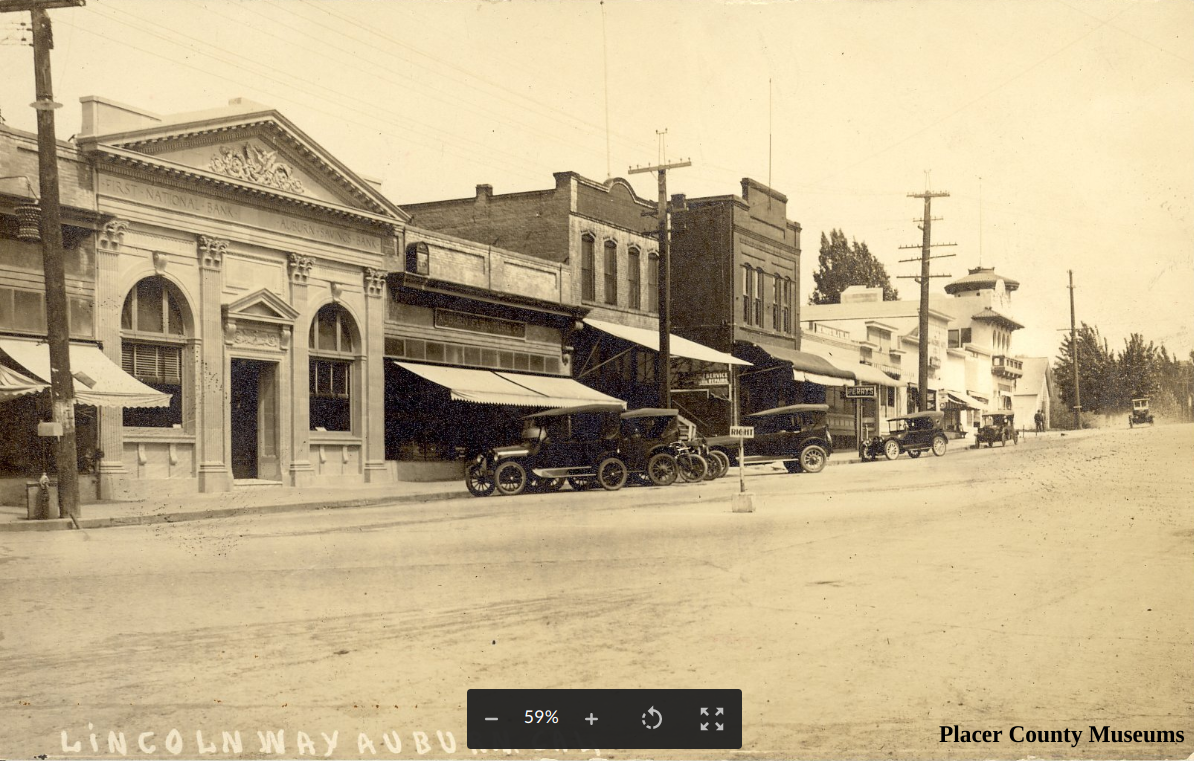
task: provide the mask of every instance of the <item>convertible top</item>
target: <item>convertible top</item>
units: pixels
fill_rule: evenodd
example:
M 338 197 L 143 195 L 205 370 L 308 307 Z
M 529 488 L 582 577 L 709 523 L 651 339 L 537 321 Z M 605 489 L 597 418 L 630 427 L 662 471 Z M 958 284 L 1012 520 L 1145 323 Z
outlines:
M 826 404 L 794 404 L 749 414 L 743 417 L 755 417 L 768 416 L 806 412 L 827 412 L 830 406 Z
M 623 419 L 633 419 L 647 417 L 673 417 L 679 414 L 678 409 L 666 408 L 641 408 L 622 413 L 620 417 Z
M 924 411 L 901 416 L 897 416 L 888 418 L 888 422 L 903 420 L 932 419 L 937 420 L 944 418 L 944 412 L 940 411 Z
M 594 403 L 583 405 L 547 410 L 524 416 L 524 419 L 530 419 L 548 417 L 561 416 L 584 413 L 603 412 L 620 412 L 623 405 L 619 402 L 606 402 L 604 403 Z

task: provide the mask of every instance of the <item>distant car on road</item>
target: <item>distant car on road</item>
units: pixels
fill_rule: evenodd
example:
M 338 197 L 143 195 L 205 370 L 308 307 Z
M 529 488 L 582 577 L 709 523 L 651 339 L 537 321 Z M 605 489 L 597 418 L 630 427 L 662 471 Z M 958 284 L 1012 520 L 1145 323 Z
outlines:
M 987 412 L 982 414 L 982 420 L 976 432 L 975 449 L 986 443 L 989 448 L 998 441 L 1004 447 L 1010 439 L 1014 444 L 1018 444 L 1019 435 L 1014 423 L 1014 414 L 1005 412 Z
M 1148 397 L 1139 397 L 1132 400 L 1133 408 L 1129 418 L 1129 427 L 1147 424 L 1151 425 L 1155 422 L 1150 410 Z
M 746 439 L 743 444 L 745 465 L 782 462 L 790 473 L 817 473 L 825 468 L 832 449 L 832 438 L 827 425 L 828 404 L 794 404 L 745 415 L 742 422 L 755 428 L 755 438 Z M 737 465 L 739 448 L 737 438 L 728 436 L 709 437 L 706 442 L 712 453 L 720 452 L 733 465 Z
M 884 436 L 877 436 L 860 446 L 860 456 L 863 461 L 876 459 L 880 453 L 888 460 L 896 460 L 901 453 L 906 453 L 913 459 L 918 458 L 924 451 L 930 451 L 936 456 L 943 456 L 947 449 L 947 438 L 942 425 L 944 413 L 940 411 L 927 411 L 889 418 L 889 433 Z

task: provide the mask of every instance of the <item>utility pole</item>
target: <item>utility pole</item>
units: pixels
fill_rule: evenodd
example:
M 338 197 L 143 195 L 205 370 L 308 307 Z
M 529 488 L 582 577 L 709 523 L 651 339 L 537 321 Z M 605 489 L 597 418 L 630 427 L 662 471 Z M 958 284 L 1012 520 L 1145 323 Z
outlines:
M 0 0 L 0 12 L 30 11 L 32 24 L 36 99 L 31 105 L 37 112 L 38 152 L 40 188 L 40 216 L 39 227 L 43 257 L 47 334 L 49 348 L 53 420 L 61 426 L 61 435 L 57 438 L 56 457 L 59 502 L 62 513 L 77 525 L 80 516 L 75 423 L 73 378 L 70 367 L 68 309 L 65 288 L 65 269 L 62 239 L 57 150 L 54 111 L 62 105 L 53 101 L 50 52 L 53 47 L 52 31 L 47 9 L 82 6 L 86 0 Z
M 924 219 L 915 219 L 923 233 L 921 246 L 899 246 L 900 249 L 921 249 L 921 257 L 899 261 L 904 262 L 920 262 L 921 268 L 919 276 L 897 276 L 916 280 L 920 286 L 920 298 L 918 330 L 919 334 L 918 351 L 919 356 L 918 371 L 918 411 L 928 410 L 928 389 L 929 353 L 928 329 L 929 321 L 929 283 L 931 278 L 950 277 L 950 275 L 930 275 L 930 259 L 953 257 L 954 253 L 930 257 L 930 249 L 934 247 L 947 246 L 955 246 L 957 243 L 931 244 L 931 221 L 942 219 L 931 217 L 931 199 L 935 197 L 949 197 L 949 192 L 931 192 L 927 190 L 923 193 L 916 194 L 910 193 L 908 197 L 922 198 L 924 202 Z
M 1071 324 L 1070 328 L 1073 366 L 1074 402 L 1074 414 L 1075 430 L 1081 430 L 1081 408 L 1079 374 L 1079 346 L 1076 333 L 1075 306 L 1074 297 L 1073 272 L 1068 270 L 1069 280 Z
M 656 133 L 660 137 L 661 151 L 660 163 L 652 166 L 632 167 L 627 170 L 629 174 L 656 172 L 658 179 L 658 201 L 657 214 L 659 223 L 658 232 L 659 252 L 658 275 L 659 329 L 659 351 L 657 355 L 656 376 L 659 387 L 659 402 L 661 407 L 671 408 L 670 379 L 670 334 L 671 329 L 670 304 L 670 218 L 668 206 L 667 170 L 691 166 L 691 162 L 687 160 L 669 163 L 663 158 L 662 144 L 667 130 Z

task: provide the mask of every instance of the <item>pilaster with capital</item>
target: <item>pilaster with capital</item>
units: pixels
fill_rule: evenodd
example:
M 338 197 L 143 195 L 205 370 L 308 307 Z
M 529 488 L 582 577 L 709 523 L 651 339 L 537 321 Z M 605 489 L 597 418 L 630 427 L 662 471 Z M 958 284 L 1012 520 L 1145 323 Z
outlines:
M 381 482 L 389 479 L 385 458 L 385 374 L 384 343 L 386 300 L 380 297 L 385 293 L 385 272 L 367 268 L 365 276 L 366 286 L 364 338 L 364 355 L 367 361 L 362 362 L 366 383 L 365 397 L 363 405 L 364 475 L 366 482 Z M 371 290 L 371 282 L 376 287 Z
M 122 244 L 129 222 L 115 219 L 106 223 L 96 238 L 96 263 L 97 277 L 95 299 L 96 304 L 95 315 L 96 338 L 101 342 L 105 355 L 119 366 L 121 361 L 120 309 L 112 306 L 123 304 L 124 294 L 120 293 L 119 267 Z M 128 471 L 123 462 L 123 412 L 122 408 L 102 406 L 98 408 L 99 428 L 98 447 L 105 454 L 99 464 L 100 494 L 104 500 L 118 495 L 125 490 Z
M 308 281 L 314 262 L 312 257 L 292 253 L 289 260 L 290 276 L 290 305 L 301 314 L 294 326 L 294 335 L 291 339 L 290 426 L 290 458 L 287 476 L 289 485 L 299 487 L 310 485 L 313 480 L 314 468 L 310 460 L 309 357 L 309 328 L 312 317 L 308 312 Z
M 198 403 L 196 410 L 200 492 L 228 491 L 231 487 L 231 475 L 224 445 L 228 437 L 224 426 L 225 410 L 229 403 L 226 391 L 225 364 L 225 344 L 221 338 L 223 333 L 221 299 L 223 284 L 223 260 L 228 248 L 228 241 L 201 235 L 196 242 L 200 268 L 200 297 L 199 314 L 200 334 L 204 339 L 200 347 L 200 371 Z

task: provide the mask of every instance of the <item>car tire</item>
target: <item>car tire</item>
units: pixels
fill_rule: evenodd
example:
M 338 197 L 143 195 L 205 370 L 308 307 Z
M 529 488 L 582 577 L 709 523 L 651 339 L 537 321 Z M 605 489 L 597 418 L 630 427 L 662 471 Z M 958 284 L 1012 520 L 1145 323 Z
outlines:
M 489 496 L 495 490 L 496 484 L 492 474 L 487 471 L 484 462 L 473 462 L 466 465 L 465 482 L 469 493 L 476 497 L 482 497 Z
M 597 481 L 606 491 L 615 491 L 620 489 L 625 485 L 628 475 L 628 470 L 625 463 L 619 457 L 608 457 L 599 464 L 597 470 Z
M 890 439 L 883 443 L 883 453 L 886 459 L 890 461 L 898 458 L 901 448 L 898 442 L 893 439 Z
M 819 473 L 826 467 L 828 458 L 828 452 L 822 447 L 818 445 L 810 445 L 801 450 L 799 461 L 802 471 L 808 473 Z
M 938 435 L 933 438 L 932 445 L 932 451 L 935 456 L 939 457 L 944 455 L 947 450 L 948 442 L 944 436 Z
M 667 486 L 673 484 L 678 478 L 678 466 L 675 459 L 669 452 L 659 452 L 651 457 L 648 462 L 646 475 L 650 483 L 659 486 Z
M 919 457 L 922 453 L 922 450 L 909 450 L 907 453 L 910 458 L 915 459 Z
M 501 463 L 494 472 L 494 478 L 498 494 L 504 496 L 515 496 L 523 492 L 528 482 L 527 473 L 521 464 L 512 460 Z
M 702 456 L 694 452 L 684 452 L 676 457 L 680 478 L 688 482 L 698 482 L 704 480 L 706 474 L 708 470 L 708 463 Z

